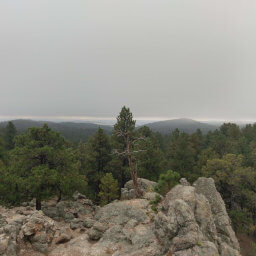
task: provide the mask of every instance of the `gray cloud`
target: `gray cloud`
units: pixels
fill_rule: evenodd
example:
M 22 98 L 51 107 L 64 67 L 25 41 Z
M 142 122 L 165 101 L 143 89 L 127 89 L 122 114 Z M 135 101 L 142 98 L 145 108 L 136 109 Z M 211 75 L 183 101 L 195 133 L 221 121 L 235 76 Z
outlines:
M 77 0 L 73 1 L 61 0 L 18 0 L 12 1 L 2 0 L 0 4 L 0 116 L 76 116 L 109 117 L 116 116 L 122 105 L 128 105 L 137 117 L 189 117 L 203 119 L 256 119 L 256 105 L 255 101 L 256 87 L 256 2 L 252 0 L 171 0 Z

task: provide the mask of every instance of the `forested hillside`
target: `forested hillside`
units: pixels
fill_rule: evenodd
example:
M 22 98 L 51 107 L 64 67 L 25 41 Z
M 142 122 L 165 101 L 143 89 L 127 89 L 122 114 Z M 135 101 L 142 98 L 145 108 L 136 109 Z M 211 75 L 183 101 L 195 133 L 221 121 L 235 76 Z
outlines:
M 144 125 L 148 127 L 154 132 L 158 132 L 164 135 L 172 133 L 175 129 L 179 129 L 181 132 L 185 132 L 190 134 L 194 132 L 198 129 L 199 129 L 205 134 L 210 131 L 213 131 L 219 127 L 219 126 L 201 122 L 190 119 L 184 118 L 180 118 L 182 119 L 177 119 L 161 121 L 160 121 L 147 124 Z
M 76 143 L 80 141 L 84 142 L 88 140 L 90 136 L 91 136 L 96 132 L 99 127 L 99 125 L 92 123 L 86 123 L 64 122 L 59 122 L 61 123 L 46 121 L 39 121 L 29 120 L 19 119 L 17 120 L 13 120 L 12 122 L 16 127 L 18 133 L 22 133 L 27 131 L 29 127 L 41 127 L 44 125 L 43 124 L 47 123 L 50 128 L 56 131 L 58 131 L 68 140 Z M 104 131 L 108 134 L 110 134 L 112 130 L 112 126 L 106 125 L 100 125 Z M 6 126 L 8 122 L 1 122 L 0 125 L 0 129 Z
M 38 121 L 22 119 L 12 120 L 12 122 L 16 128 L 18 133 L 27 132 L 28 128 L 35 127 L 42 127 L 46 122 L 50 128 L 61 133 L 65 138 L 71 142 L 77 143 L 81 141 L 86 142 L 97 130 L 100 126 L 106 133 L 106 134 L 110 135 L 114 127 L 110 125 L 96 124 L 90 122 L 86 123 L 70 122 L 60 122 L 42 121 Z M 150 123 L 143 125 L 149 127 L 153 132 L 157 132 L 163 135 L 167 135 L 171 133 L 176 129 L 178 129 L 182 132 L 186 132 L 190 134 L 194 132 L 199 128 L 204 134 L 210 131 L 213 131 L 220 126 L 200 122 L 190 119 L 172 119 L 174 120 L 169 120 Z M 0 129 L 2 129 L 6 126 L 8 122 L 7 121 L 3 122 L 0 122 Z M 139 128 L 143 126 L 138 126 Z
M 76 189 L 85 194 L 98 204 L 106 204 L 120 196 L 120 190 L 131 177 L 141 177 L 158 182 L 157 191 L 164 194 L 178 182 L 179 178 L 184 177 L 190 182 L 194 182 L 200 176 L 212 177 L 225 202 L 236 232 L 252 235 L 256 233 L 256 125 L 248 125 L 240 129 L 236 124 L 228 123 L 223 124 L 219 129 L 203 134 L 200 129 L 191 134 L 175 130 L 170 134 L 163 136 L 159 133 L 155 133 L 149 128 L 145 126 L 135 129 L 135 122 L 128 108 L 123 107 L 111 134 L 105 132 L 102 128 L 98 128 L 86 143 L 81 142 L 76 146 L 68 141 L 58 132 L 50 128 L 50 123 L 40 127 L 29 128 L 26 133 L 18 134 L 14 124 L 10 122 L 3 128 L 0 143 L 0 199 L 2 204 L 11 205 L 17 205 L 35 197 L 37 201 L 37 208 L 40 209 L 41 201 L 56 195 L 60 201 L 62 197 L 69 197 Z M 65 124 L 71 131 L 73 126 Z

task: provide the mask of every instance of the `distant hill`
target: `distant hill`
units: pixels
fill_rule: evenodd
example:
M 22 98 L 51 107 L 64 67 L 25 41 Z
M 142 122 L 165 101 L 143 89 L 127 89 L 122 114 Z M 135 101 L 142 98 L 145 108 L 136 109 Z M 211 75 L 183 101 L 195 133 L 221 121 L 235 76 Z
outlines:
M 175 130 L 177 127 L 180 131 L 185 132 L 190 134 L 192 133 L 199 129 L 204 133 L 217 129 L 220 126 L 201 122 L 190 119 L 184 118 L 180 118 L 182 119 L 175 119 L 171 120 L 161 121 L 145 124 L 145 126 L 149 127 L 152 131 L 162 133 L 160 134 L 166 135 L 164 134 L 169 134 Z
M 29 120 L 19 119 L 17 120 L 12 120 L 12 121 L 16 127 L 19 133 L 26 132 L 28 128 L 33 127 L 42 127 L 46 122 L 49 126 L 49 127 L 56 131 L 58 131 L 67 139 L 72 142 L 87 141 L 90 136 L 91 136 L 97 131 L 98 127 L 101 127 L 109 135 L 112 131 L 112 126 L 106 125 L 102 125 L 90 123 L 86 123 L 64 122 L 59 122 L 61 123 L 46 121 L 39 121 Z M 5 127 L 7 123 L 7 121 L 5 122 L 1 122 L 0 125 L 0 129 Z
M 47 123 L 52 130 L 58 131 L 67 139 L 72 142 L 87 141 L 89 137 L 93 135 L 97 130 L 100 126 L 107 134 L 111 134 L 113 126 L 90 123 L 62 122 L 40 121 L 20 119 L 12 120 L 19 133 L 26 132 L 28 128 L 33 127 L 42 127 L 44 123 Z M 183 119 L 176 119 L 156 122 L 145 124 L 145 126 L 149 127 L 152 131 L 160 133 L 164 135 L 173 132 L 177 128 L 181 131 L 192 133 L 199 129 L 204 133 L 207 133 L 208 131 L 217 129 L 220 126 L 211 124 L 199 122 L 191 119 L 181 118 Z M 6 126 L 7 121 L 3 121 L 5 122 L 0 122 L 0 130 Z

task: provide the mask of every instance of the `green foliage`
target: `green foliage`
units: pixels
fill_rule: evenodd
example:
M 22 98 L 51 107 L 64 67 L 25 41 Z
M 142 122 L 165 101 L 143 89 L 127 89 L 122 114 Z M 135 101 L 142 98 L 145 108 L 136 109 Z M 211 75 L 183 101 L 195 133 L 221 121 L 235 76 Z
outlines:
M 162 200 L 160 195 L 157 194 L 155 197 L 156 198 L 152 201 L 150 201 L 151 207 L 153 211 L 157 212 L 157 207 L 158 205 L 161 201 Z
M 186 177 L 190 180 L 192 175 L 191 175 L 193 168 L 195 165 L 195 154 L 196 154 L 195 150 L 192 145 L 189 135 L 185 133 L 181 133 L 177 130 L 175 130 L 171 136 L 170 141 L 168 155 L 169 164 L 169 168 L 177 171 L 182 177 Z
M 168 170 L 165 174 L 161 174 L 156 188 L 156 191 L 163 195 L 164 195 L 170 191 L 178 182 L 180 178 L 180 177 L 179 173 L 175 172 L 171 170 Z
M 136 156 L 137 160 L 137 165 L 139 177 L 145 178 L 150 180 L 157 181 L 159 177 L 159 175 L 165 171 L 166 169 L 167 162 L 165 158 L 164 154 L 160 148 L 159 145 L 156 135 L 147 127 L 144 126 L 137 130 L 138 136 L 139 137 L 144 138 L 138 142 L 137 147 L 138 150 L 143 149 L 147 149 L 143 151 L 142 151 Z
M 130 171 L 130 167 L 128 159 L 127 148 L 129 142 L 132 152 L 134 145 L 132 142 L 136 137 L 135 125 L 136 121 L 133 120 L 133 116 L 129 109 L 124 106 L 118 116 L 116 124 L 114 126 L 111 143 L 112 143 L 112 147 L 116 153 L 114 156 L 113 160 L 110 164 L 112 172 L 118 180 L 120 187 L 123 187 L 126 182 L 131 178 Z
M 16 128 L 12 122 L 8 122 L 8 123 L 4 130 L 4 139 L 5 147 L 8 151 L 9 150 L 13 149 L 15 144 L 14 139 L 17 134 L 17 132 Z
M 210 160 L 218 158 L 218 154 L 210 147 L 204 149 L 203 148 L 197 156 L 197 160 L 196 164 L 193 169 L 193 173 L 191 174 L 192 180 L 193 181 L 194 181 L 199 177 L 204 175 L 202 171 L 203 166 L 205 166 L 208 160 Z
M 2 162 L 3 161 L 5 156 L 4 143 L 2 138 L 0 134 L 0 162 Z
M 99 128 L 97 132 L 91 137 L 86 145 L 84 159 L 84 163 L 81 159 L 81 166 L 85 165 L 84 166 L 84 172 L 87 178 L 89 189 L 94 195 L 91 193 L 91 197 L 96 200 L 98 195 L 99 189 L 100 181 L 102 177 L 108 170 L 108 165 L 112 158 L 111 151 L 111 145 L 108 136 L 104 133 L 103 129 Z M 79 158 L 82 159 L 82 153 Z M 81 150 L 81 144 L 80 147 Z
M 226 204 L 227 208 L 230 212 L 234 227 L 237 230 L 249 233 L 250 232 L 253 221 L 252 215 L 253 217 L 256 212 L 256 172 L 251 167 L 247 167 L 243 166 L 243 156 L 241 155 L 228 154 L 223 156 L 223 158 L 217 159 L 208 160 L 206 165 L 203 168 L 203 172 L 206 176 L 213 177 L 220 192 Z
M 80 144 L 80 159 L 81 159 L 80 163 L 84 170 L 80 170 L 85 173 L 88 183 L 88 190 L 91 198 L 98 201 L 98 196 L 99 190 L 100 180 L 107 171 L 109 162 L 111 161 L 111 147 L 110 142 L 108 137 L 100 127 L 97 132 L 91 137 L 84 148 Z M 83 154 L 84 151 L 84 156 Z
M 202 241 L 200 240 L 197 241 L 197 246 L 201 247 L 202 245 Z
M 1 194 L 2 196 L 2 200 L 6 200 L 10 203 L 15 204 L 26 200 L 30 200 L 35 197 L 37 201 L 37 208 L 40 209 L 42 200 L 54 195 L 58 195 L 60 200 L 62 195 L 70 196 L 76 189 L 82 191 L 86 185 L 85 178 L 79 174 L 76 161 L 72 150 L 68 148 L 68 144 L 62 136 L 57 132 L 52 131 L 46 124 L 41 128 L 30 128 L 27 134 L 20 135 L 15 138 L 15 148 L 10 152 L 11 161 L 7 169 L 4 171 L 5 177 L 1 176 L 5 184 Z
M 122 140 L 124 140 L 124 136 L 120 136 L 119 137 L 120 133 L 125 134 L 129 134 L 131 137 L 133 133 L 134 133 L 136 120 L 133 120 L 133 116 L 131 112 L 130 113 L 130 109 L 123 106 L 117 118 L 117 121 L 114 127 L 114 134 Z
M 106 173 L 101 179 L 101 184 L 99 185 L 100 189 L 99 196 L 101 200 L 101 204 L 104 205 L 109 203 L 113 200 L 118 198 L 118 184 L 117 180 L 114 179 L 111 173 Z
M 60 132 L 62 136 L 63 136 L 72 143 L 78 144 L 80 141 L 85 142 L 87 142 L 90 137 L 96 132 L 99 126 L 98 124 L 89 123 L 85 122 L 81 123 L 73 122 L 44 122 L 40 121 L 30 120 L 18 119 L 20 120 L 16 120 L 12 121 L 15 126 L 16 126 L 18 133 L 19 134 L 27 132 L 28 129 L 32 127 L 36 127 L 40 128 L 45 123 L 49 124 L 48 125 L 52 130 Z M 109 135 L 112 133 L 113 127 L 109 125 L 101 125 L 101 128 Z M 6 127 L 7 123 L 8 122 L 0 122 L 0 131 Z
M 230 210 L 228 213 L 232 221 L 232 222 L 235 232 L 243 233 L 247 233 L 248 235 L 252 235 L 254 228 L 251 216 L 248 212 L 240 210 Z
M 78 145 L 75 150 L 75 156 L 78 162 L 79 166 L 78 165 L 79 171 L 80 174 L 84 174 L 85 176 L 86 170 L 86 153 L 87 155 L 86 148 L 86 144 L 81 141 L 80 141 Z

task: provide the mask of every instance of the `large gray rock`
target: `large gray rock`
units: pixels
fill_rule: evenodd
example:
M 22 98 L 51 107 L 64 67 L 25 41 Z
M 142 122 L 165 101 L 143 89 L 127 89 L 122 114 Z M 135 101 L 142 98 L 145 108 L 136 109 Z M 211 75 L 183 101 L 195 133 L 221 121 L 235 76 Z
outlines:
M 81 219 L 77 219 L 77 218 L 73 220 L 70 222 L 70 227 L 72 230 L 79 229 L 80 227 L 80 229 L 84 227 L 83 224 L 83 220 Z
M 142 190 L 146 192 L 150 192 L 154 191 L 155 186 L 156 188 L 157 183 L 143 178 L 138 178 L 138 185 L 140 186 L 141 190 Z M 134 188 L 133 181 L 131 180 L 125 183 L 124 188 L 131 189 L 133 189 Z
M 226 211 L 225 205 L 219 193 L 217 191 L 213 179 L 200 178 L 191 186 L 184 182 L 183 185 L 177 185 L 167 194 L 161 205 L 162 211 L 158 213 L 155 219 L 155 233 L 162 245 L 163 253 L 168 253 L 173 256 L 192 256 L 196 255 L 200 256 L 209 255 L 215 256 L 219 254 L 220 256 L 232 255 L 236 256 L 240 255 L 239 245 L 234 232 L 232 229 L 230 221 Z
M 18 247 L 17 243 L 19 231 L 20 231 L 22 225 L 25 218 L 26 217 L 18 215 L 13 219 L 8 222 L 6 217 L 5 217 L 1 215 L 1 219 L 0 234 L 0 255 L 9 256 L 15 256 L 17 255 Z
M 125 200 L 126 199 L 132 199 L 136 198 L 136 193 L 134 188 L 133 181 L 131 180 L 127 182 L 121 190 L 121 199 Z M 140 178 L 138 178 L 138 184 L 143 194 L 144 195 L 149 192 L 154 192 L 154 190 L 157 184 L 156 182 L 150 181 L 146 179 Z
M 154 215 L 148 200 L 142 199 L 132 199 L 134 200 L 117 201 L 100 208 L 97 212 L 95 216 L 96 221 L 88 233 L 89 240 L 99 241 L 88 249 L 88 253 L 93 256 L 104 255 L 138 255 L 151 255 L 153 256 L 160 255 L 160 247 L 154 232 L 154 223 L 153 219 Z M 78 250 L 82 253 L 82 249 Z M 105 253 L 109 251 L 109 254 Z
M 72 239 L 72 231 L 68 228 L 64 229 L 59 230 L 58 235 L 56 237 L 54 242 L 56 243 L 54 244 L 61 244 L 66 243 Z
M 53 220 L 43 214 L 42 211 L 37 211 L 32 215 L 28 218 L 26 220 L 21 229 L 19 236 L 20 239 L 24 239 L 30 241 L 34 250 L 44 253 L 48 252 L 48 248 L 52 241 L 56 230 L 55 224 Z
M 208 201 L 211 207 L 212 214 L 216 228 L 218 237 L 219 237 L 220 241 L 224 241 L 226 243 L 232 248 L 237 249 L 235 250 L 240 250 L 239 244 L 231 225 L 231 221 L 227 213 L 224 201 L 219 193 L 216 189 L 214 181 L 212 178 L 208 178 L 200 177 L 193 185 L 195 188 L 196 193 L 199 194 L 204 195 Z
M 89 231 L 88 234 L 88 235 L 90 239 L 95 241 L 100 239 L 105 231 L 109 228 L 108 227 L 106 224 L 100 222 L 96 222 Z
M 57 220 L 63 219 L 66 221 L 70 222 L 75 218 L 79 216 L 84 216 L 92 214 L 94 212 L 95 208 L 91 200 L 85 198 L 85 196 L 77 192 L 73 195 L 74 201 L 59 201 L 61 202 L 54 204 L 56 205 L 45 205 L 42 209 L 43 213 L 52 219 Z
M 97 210 L 93 220 L 89 219 L 85 223 L 92 225 L 87 234 L 82 235 L 80 239 L 75 239 L 65 244 L 65 247 L 54 250 L 50 256 L 60 255 L 65 256 L 72 255 L 72 251 L 76 251 L 78 255 L 103 256 L 111 255 L 116 256 L 215 256 L 240 256 L 239 247 L 237 240 L 233 231 L 222 199 L 216 189 L 212 179 L 201 178 L 192 186 L 183 179 L 180 184 L 173 188 L 160 203 L 157 207 L 158 213 L 153 212 L 149 200 L 154 198 L 153 188 L 148 181 L 142 180 L 143 186 L 144 197 L 149 199 L 136 199 L 116 201 Z M 132 194 L 134 190 L 131 182 L 128 182 L 125 187 L 125 191 Z
M 9 256 L 16 256 L 17 248 L 17 244 L 15 240 L 14 240 L 9 236 L 5 234 L 0 234 L 0 255 Z

